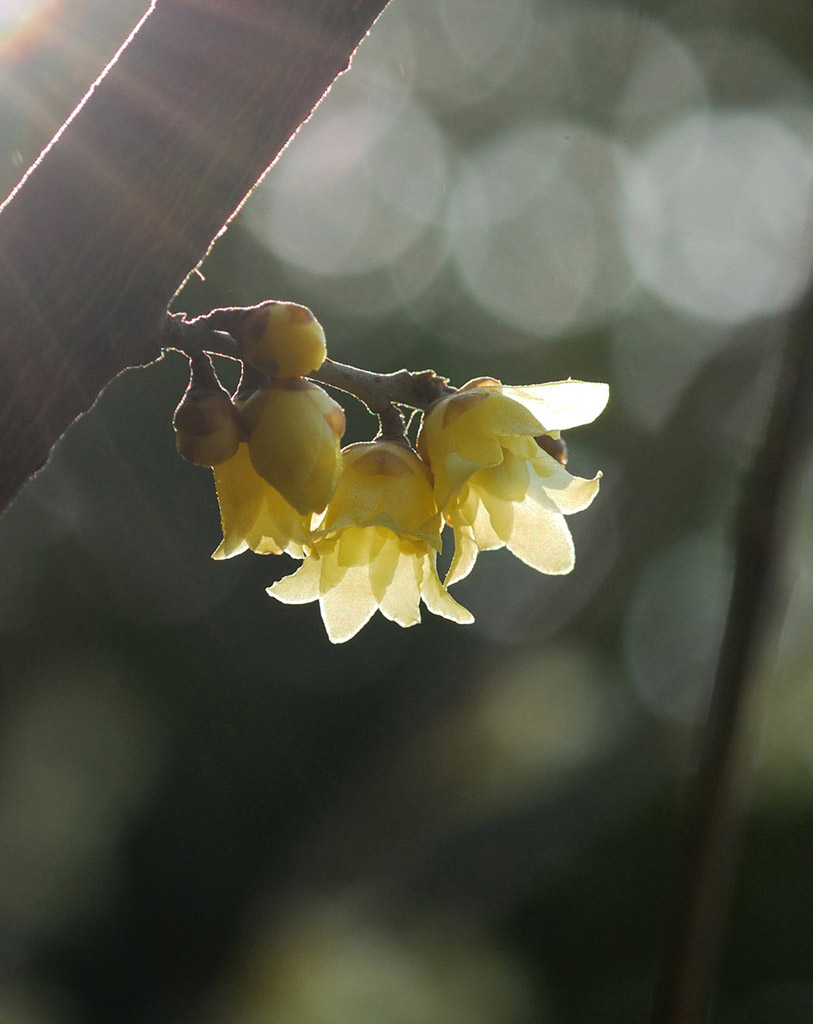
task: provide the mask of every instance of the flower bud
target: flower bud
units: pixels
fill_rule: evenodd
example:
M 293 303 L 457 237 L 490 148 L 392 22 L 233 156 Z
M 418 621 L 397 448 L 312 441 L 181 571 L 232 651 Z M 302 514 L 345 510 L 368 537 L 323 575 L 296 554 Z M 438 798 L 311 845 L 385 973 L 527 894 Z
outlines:
M 240 329 L 238 339 L 243 357 L 249 364 L 262 373 L 275 378 L 291 378 L 305 376 L 319 368 L 326 358 L 326 343 L 323 329 L 309 309 L 294 303 L 274 301 L 266 304 L 249 314 L 243 322 Z
M 561 466 L 566 466 L 568 459 L 568 451 L 567 446 L 563 438 L 556 431 L 556 434 L 545 434 L 535 437 L 536 444 L 558 462 Z
M 240 437 L 240 425 L 237 411 L 227 393 L 221 387 L 189 387 L 174 413 L 173 424 L 176 434 L 176 446 L 179 453 L 189 461 L 197 465 L 212 467 L 227 461 L 236 453 Z
M 344 411 L 321 388 L 301 378 L 274 381 L 262 387 L 247 400 L 242 411 L 242 421 L 249 437 L 249 453 L 256 472 L 281 494 L 302 516 L 324 510 L 335 489 L 341 466 L 339 443 L 345 427 Z

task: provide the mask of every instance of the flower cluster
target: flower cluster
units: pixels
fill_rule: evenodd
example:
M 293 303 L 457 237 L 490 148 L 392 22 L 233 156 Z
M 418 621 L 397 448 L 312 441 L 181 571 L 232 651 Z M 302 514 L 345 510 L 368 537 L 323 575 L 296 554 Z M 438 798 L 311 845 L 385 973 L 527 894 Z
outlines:
M 310 377 L 325 380 L 368 400 L 351 383 L 368 376 L 371 387 L 387 378 L 335 364 L 326 375 L 324 333 L 310 311 L 291 303 L 264 303 L 236 321 L 234 333 L 248 372 L 233 399 L 220 387 L 205 356 L 192 357 L 192 378 L 174 419 L 179 451 L 193 462 L 213 467 L 224 538 L 212 557 L 227 558 L 249 549 L 260 554 L 288 554 L 303 561 L 298 570 L 268 588 L 270 596 L 290 604 L 318 601 L 329 639 L 337 644 L 353 637 L 377 611 L 405 628 L 420 622 L 420 603 L 436 614 L 463 624 L 474 617 L 449 594 L 448 587 L 470 573 L 480 552 L 505 547 L 530 567 L 547 574 L 569 573 L 574 565 L 574 547 L 564 516 L 586 509 L 599 490 L 600 473 L 590 480 L 568 474 L 561 431 L 593 421 L 609 400 L 607 385 L 571 380 L 518 387 L 505 386 L 493 378 L 477 378 L 457 390 L 433 375 L 433 389 L 375 401 L 382 428 L 375 440 L 339 447 L 344 430 L 344 411 Z M 415 449 L 410 445 L 393 402 L 424 409 Z M 443 528 L 450 525 L 455 549 L 443 584 L 436 567 Z

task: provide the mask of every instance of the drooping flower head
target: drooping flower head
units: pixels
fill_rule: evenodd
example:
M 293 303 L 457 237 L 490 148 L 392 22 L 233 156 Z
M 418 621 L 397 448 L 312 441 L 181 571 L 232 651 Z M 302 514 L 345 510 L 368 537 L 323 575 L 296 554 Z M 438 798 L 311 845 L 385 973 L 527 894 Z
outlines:
M 342 453 L 343 468 L 336 491 L 313 538 L 312 550 L 299 570 L 270 587 L 268 593 L 284 603 L 308 603 L 317 599 L 330 641 L 340 644 L 355 635 L 378 609 L 389 619 L 406 628 L 420 622 L 420 600 L 434 613 L 461 623 L 474 621 L 472 615 L 449 595 L 438 579 L 435 560 L 440 549 L 441 519 L 434 500 L 431 477 L 426 466 L 405 443 L 380 440 L 348 446 Z
M 226 559 L 250 549 L 258 554 L 287 554 L 301 559 L 310 540 L 310 516 L 302 516 L 265 480 L 254 469 L 246 442 L 241 442 L 232 458 L 214 467 L 214 477 L 220 511 L 223 539 L 211 557 L 218 559 Z
M 436 504 L 454 530 L 455 552 L 446 581 L 447 586 L 470 573 L 479 551 L 506 547 L 525 563 L 543 573 L 562 574 L 572 571 L 575 556 L 571 535 L 563 516 L 584 510 L 598 493 L 600 474 L 591 480 L 570 475 L 555 456 L 557 445 L 536 440 L 546 437 L 557 443 L 561 430 L 591 422 L 605 408 L 609 393 L 607 385 L 572 380 L 519 387 L 504 386 L 492 378 L 478 378 L 431 406 L 425 416 L 418 439 L 419 451 L 432 467 Z

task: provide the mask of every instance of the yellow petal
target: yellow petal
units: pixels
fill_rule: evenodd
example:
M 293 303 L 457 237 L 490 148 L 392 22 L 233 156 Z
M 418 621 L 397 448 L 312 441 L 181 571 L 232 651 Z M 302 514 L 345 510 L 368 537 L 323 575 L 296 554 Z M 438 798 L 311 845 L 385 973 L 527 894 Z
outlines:
M 529 487 L 530 469 L 528 462 L 517 458 L 511 450 L 506 449 L 504 461 L 501 465 L 483 470 L 471 479 L 471 486 L 481 492 L 486 491 L 505 501 L 523 501 Z M 542 450 L 537 448 L 534 442 L 530 441 L 535 450 L 532 454 Z
M 324 509 L 333 493 L 340 470 L 339 439 L 343 430 L 343 411 L 322 389 L 308 382 L 295 379 L 265 386 L 249 399 L 244 408 L 243 417 L 251 429 L 248 444 L 251 461 L 257 473 L 274 488 L 303 516 Z
M 279 554 L 286 552 L 296 557 L 302 556 L 311 539 L 307 520 L 298 514 L 253 468 L 246 443 L 241 443 L 232 458 L 214 468 L 213 472 L 220 507 L 223 540 L 211 557 L 218 559 L 229 558 L 250 548 L 260 554 Z
M 396 560 L 390 582 L 379 604 L 380 609 L 386 618 L 405 628 L 415 625 L 421 621 L 419 606 L 421 573 L 420 566 L 420 559 L 414 555 L 401 552 L 396 554 Z
M 244 542 L 238 543 L 232 543 L 227 545 L 224 538 L 212 553 L 211 558 L 215 560 L 224 560 L 242 553 L 248 549 L 248 545 Z
M 423 563 L 423 577 L 421 587 L 421 596 L 428 609 L 433 613 L 460 624 L 469 624 L 474 621 L 474 617 L 470 611 L 456 601 L 441 584 L 436 570 L 436 554 L 432 552 L 425 556 Z
M 425 414 L 417 440 L 418 450 L 428 462 L 434 475 L 434 494 L 439 508 L 443 509 L 474 473 L 485 466 L 495 465 L 502 461 L 502 449 L 492 430 L 481 422 L 480 413 L 491 396 L 482 391 L 451 396 L 435 404 Z
M 435 479 L 435 498 L 440 509 L 444 511 L 456 494 L 474 474 L 486 468 L 500 465 L 503 461 L 507 438 L 526 439 L 525 444 L 534 444 L 530 439 L 544 432 L 542 426 L 522 404 L 513 401 L 496 389 L 479 387 L 443 399 L 427 412 L 418 437 L 418 448 L 431 465 Z
M 497 547 L 494 537 L 499 538 L 500 546 L 507 542 L 514 528 L 515 513 L 516 503 L 501 498 L 484 488 L 476 486 L 474 481 L 471 486 L 480 498 L 482 508 L 487 514 L 487 522 L 480 509 L 473 525 L 475 537 L 480 550 L 491 550 Z
M 319 598 L 320 570 L 319 560 L 313 557 L 307 557 L 300 568 L 291 575 L 280 580 L 267 589 L 268 594 L 283 603 L 290 604 L 302 604 L 311 602 Z
M 525 386 L 502 386 L 502 393 L 525 407 L 543 425 L 545 430 L 564 430 L 592 422 L 606 407 L 609 397 L 609 385 L 602 383 L 568 380 Z
M 584 510 L 591 504 L 599 490 L 601 473 L 591 480 L 573 476 L 556 461 L 545 453 L 540 454 L 544 457 L 534 461 L 527 493 L 543 504 L 540 494 L 544 493 L 548 500 L 562 513 L 571 514 Z M 539 472 L 539 466 L 544 466 L 544 474 Z
M 251 533 L 260 511 L 262 503 L 262 481 L 253 470 L 246 445 L 241 443 L 233 457 L 213 468 L 213 473 L 220 511 L 223 540 L 211 557 L 218 559 L 229 558 L 248 549 L 247 536 Z
M 472 535 L 479 550 L 484 551 L 502 548 L 505 542 L 495 531 L 492 525 L 490 515 L 481 498 L 480 493 L 474 485 L 468 485 L 463 493 L 464 500 L 460 501 L 447 515 L 447 519 L 452 526 L 456 537 L 458 531 L 463 523 Z
M 499 464 L 502 459 L 502 448 L 498 440 L 500 432 L 494 430 L 489 420 L 485 418 L 486 408 L 482 408 L 482 416 L 479 409 L 469 416 L 463 417 L 447 432 L 449 449 L 464 463 L 470 463 L 478 468 Z M 448 453 L 444 461 L 448 461 Z
M 344 643 L 358 633 L 369 620 L 377 609 L 377 604 L 370 585 L 367 565 L 349 568 L 339 583 L 326 593 L 320 595 L 320 609 L 330 642 L 337 643 Z
M 559 513 L 541 505 L 530 498 L 524 502 L 515 506 L 514 527 L 506 545 L 513 554 L 526 564 L 542 573 L 556 575 L 569 573 L 574 568 L 575 554 L 572 539 L 564 517 Z
M 485 466 L 497 465 L 503 458 L 503 449 L 499 445 L 495 444 L 496 457 L 490 461 L 475 462 L 464 458 L 454 451 L 448 453 L 443 460 L 432 463 L 435 468 L 435 494 L 438 507 L 442 510 L 446 509 L 455 496 L 466 484 L 471 478 Z
M 471 526 L 459 515 L 451 519 L 453 528 L 454 542 L 454 554 L 444 582 L 446 587 L 463 579 L 469 575 L 475 564 L 479 550 Z
M 375 556 L 370 561 L 370 585 L 375 598 L 380 607 L 385 599 L 388 588 L 391 584 L 401 556 L 397 537 L 381 529 L 372 528 L 374 532 L 378 533 L 381 541 Z
M 303 549 L 311 541 L 306 521 L 280 494 L 263 481 L 263 499 L 260 511 L 251 534 L 248 539 L 250 548 L 258 554 L 286 552 L 298 557 L 302 556 Z
M 338 565 L 346 568 L 355 565 L 369 565 L 379 552 L 385 539 L 376 529 L 358 526 L 351 526 L 337 533 L 335 550 Z
M 494 380 L 490 384 L 469 388 L 476 382 L 470 382 L 454 395 L 442 401 L 450 403 L 444 414 L 443 426 L 458 432 L 471 432 L 475 428 L 482 433 L 500 436 L 526 435 L 535 437 L 539 430 L 539 421 L 522 403 L 515 402 L 504 393 L 506 389 Z
M 320 557 L 321 570 L 320 575 L 320 593 L 324 594 L 336 587 L 343 579 L 349 567 L 340 563 L 338 550 L 339 538 L 335 537 L 322 542 L 317 541 L 316 549 Z
M 352 445 L 342 451 L 342 472 L 322 525 L 324 530 L 337 530 L 351 525 L 368 526 L 384 526 L 399 535 L 421 536 L 435 534 L 435 544 L 440 531 L 440 520 L 434 501 L 431 479 L 427 467 L 410 448 L 395 442 L 377 441 Z

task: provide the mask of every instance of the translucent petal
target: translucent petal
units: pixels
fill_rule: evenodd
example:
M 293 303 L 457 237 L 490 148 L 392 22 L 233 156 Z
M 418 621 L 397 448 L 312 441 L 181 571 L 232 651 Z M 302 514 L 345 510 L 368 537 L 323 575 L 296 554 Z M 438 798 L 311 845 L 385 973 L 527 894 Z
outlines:
M 377 441 L 352 445 L 343 451 L 343 470 L 335 493 L 329 505 L 324 524 L 326 529 L 337 529 L 353 524 L 363 526 L 386 522 L 397 533 L 415 534 L 437 514 L 430 475 L 427 467 L 410 448 L 394 442 Z M 439 532 L 439 519 L 433 526 Z
M 436 406 L 425 419 L 418 440 L 419 448 L 429 461 L 435 476 L 435 497 L 440 509 L 446 508 L 455 495 L 476 472 L 501 465 L 504 460 L 505 438 L 528 438 L 528 444 L 534 443 L 529 439 L 543 432 L 542 426 L 524 406 L 507 398 L 498 390 L 479 388 L 453 396 Z M 458 409 L 462 410 L 458 415 L 449 415 Z
M 394 518 L 382 512 L 368 524 L 368 528 L 376 528 L 388 535 L 393 535 L 403 541 L 412 540 L 424 546 L 428 544 L 439 552 L 442 546 L 440 536 L 442 521 L 439 513 L 435 511 L 429 520 L 415 525 L 416 529 L 407 531 L 403 529 L 403 521 L 400 525 Z
M 292 540 L 292 531 L 303 542 L 306 537 L 303 521 L 289 504 L 264 481 L 260 480 L 262 488 L 262 497 L 255 520 L 246 535 L 248 546 L 258 554 L 281 554 Z
M 601 473 L 591 480 L 573 476 L 553 458 L 541 451 L 542 458 L 534 459 L 534 472 L 531 473 L 528 494 L 541 504 L 546 504 L 541 498 L 542 493 L 562 513 L 571 514 L 584 510 L 591 504 L 599 490 Z M 539 473 L 541 467 L 545 472 Z
M 338 565 L 345 568 L 357 565 L 368 565 L 374 556 L 373 544 L 377 539 L 375 530 L 357 526 L 352 526 L 338 532 L 333 543 L 337 562 Z
M 335 488 L 340 469 L 339 438 L 329 419 L 332 409 L 343 416 L 342 409 L 314 384 L 293 387 L 292 382 L 277 382 L 260 389 L 246 404 L 245 415 L 250 417 L 252 410 L 256 417 L 248 442 L 250 457 L 256 473 L 266 481 L 303 515 L 324 509 Z
M 230 558 L 243 552 L 248 550 L 248 544 L 244 541 L 238 541 L 232 536 L 228 544 L 225 538 L 221 542 L 212 554 L 211 558 L 217 560 L 222 560 Z
M 527 408 L 546 430 L 564 430 L 591 422 L 604 410 L 609 398 L 609 385 L 602 383 L 568 380 L 555 382 L 523 386 L 503 386 L 502 393 Z
M 401 553 L 397 557 L 390 583 L 383 598 L 378 604 L 385 617 L 403 627 L 409 627 L 421 622 L 419 606 L 420 600 L 420 582 L 421 578 L 420 559 L 414 555 Z
M 370 585 L 367 566 L 356 566 L 348 569 L 339 583 L 326 593 L 320 595 L 320 610 L 330 641 L 334 643 L 343 643 L 355 636 L 369 620 L 377 609 L 377 604 Z
M 394 535 L 385 540 L 382 536 L 382 543 L 374 559 L 370 561 L 369 571 L 370 585 L 374 596 L 380 607 L 392 582 L 401 556 L 397 539 Z M 383 535 L 384 530 L 376 531 Z
M 434 475 L 434 495 L 439 508 L 444 509 L 472 475 L 485 466 L 495 465 L 502 461 L 502 450 L 487 422 L 482 423 L 479 414 L 492 396 L 484 392 L 450 397 L 436 404 L 425 417 L 417 441 L 419 451 L 429 464 Z
M 502 461 L 502 451 L 497 439 L 500 433 L 485 418 L 486 406 L 482 406 L 483 412 L 476 410 L 469 415 L 463 417 L 448 430 L 453 440 L 454 451 L 464 463 L 468 462 L 480 468 L 491 465 L 495 465 Z
M 489 401 L 473 414 L 472 419 L 476 417 L 481 430 L 500 437 L 517 436 L 536 436 L 540 431 L 541 424 L 537 416 L 524 403 L 515 401 L 505 393 L 504 387 L 490 392 Z
M 444 583 L 447 587 L 463 579 L 469 575 L 475 564 L 479 550 L 471 527 L 461 516 L 451 518 L 454 535 L 454 554 Z
M 475 538 L 481 550 L 492 550 L 508 542 L 515 525 L 515 510 L 518 506 L 513 502 L 501 498 L 483 488 L 477 487 L 473 484 L 472 489 L 476 491 L 481 501 L 481 506 L 478 510 L 478 514 L 473 524 Z M 487 517 L 483 515 L 483 510 L 487 513 Z
M 534 437 L 528 436 L 517 436 L 513 437 L 505 437 L 501 438 L 501 444 L 506 450 L 506 458 L 510 457 L 509 453 L 521 462 L 531 461 L 538 455 L 541 450 Z
M 348 566 L 340 564 L 338 556 L 338 538 L 330 538 L 321 544 L 317 542 L 317 548 L 320 558 L 320 593 L 324 594 L 336 587 L 342 580 L 348 570 Z
M 478 550 L 495 550 L 503 547 L 505 542 L 494 531 L 489 513 L 482 501 L 479 491 L 473 486 L 467 486 L 463 493 L 463 499 L 449 511 L 446 517 L 455 532 L 456 544 L 459 533 L 467 532 L 474 541 Z M 455 579 L 462 578 L 455 573 Z
M 425 556 L 423 564 L 423 579 L 421 587 L 421 595 L 426 606 L 432 613 L 461 624 L 468 624 L 474 622 L 474 617 L 470 611 L 456 601 L 441 584 L 437 574 L 436 563 L 436 556 L 433 552 Z
M 253 528 L 259 514 L 262 501 L 262 490 L 263 482 L 254 471 L 250 461 L 247 445 L 241 443 L 233 457 L 213 468 L 213 473 L 220 511 L 223 541 L 212 557 L 220 559 L 230 557 L 248 549 L 247 536 Z
M 308 557 L 298 569 L 291 575 L 280 580 L 266 590 L 269 595 L 286 604 L 304 604 L 315 600 L 319 597 L 320 581 L 320 561 L 313 557 Z
M 310 544 L 309 524 L 283 497 L 256 473 L 251 462 L 247 444 L 241 443 L 233 457 L 215 468 L 214 477 L 220 506 L 223 541 L 211 557 L 219 559 L 231 557 L 249 548 L 260 554 L 280 554 L 285 552 L 301 558 L 305 547 Z
M 569 573 L 574 568 L 575 554 L 572 539 L 564 517 L 558 512 L 529 499 L 515 507 L 514 528 L 505 546 L 526 564 L 542 573 L 557 575 Z
M 498 466 L 483 470 L 471 481 L 472 487 L 481 492 L 486 491 L 505 501 L 523 501 L 528 489 L 531 470 L 527 460 L 517 458 L 512 450 L 505 450 L 503 463 Z M 530 441 L 534 448 L 539 451 L 534 442 Z M 531 454 L 536 455 L 534 450 Z
M 249 546 L 251 550 L 260 555 L 266 555 L 270 554 L 277 555 L 284 553 L 285 549 L 280 547 L 272 537 L 265 535 L 258 531 L 256 534 L 251 536 L 249 540 Z
M 477 505 L 472 527 L 475 540 L 480 551 L 488 551 L 497 550 L 505 546 L 505 541 L 494 530 L 489 512 L 483 502 L 479 501 Z
M 324 529 L 340 529 L 349 525 L 364 525 L 370 522 L 381 510 L 383 504 L 384 480 L 373 477 L 365 479 L 360 486 L 356 474 L 344 464 L 336 490 L 328 506 L 323 523 Z
M 480 463 L 465 459 L 456 452 L 451 450 L 442 460 L 431 461 L 435 475 L 435 498 L 439 509 L 444 510 L 472 476 L 490 463 L 488 462 Z M 495 450 L 498 454 L 497 462 L 502 459 L 502 450 L 500 446 L 495 444 Z

